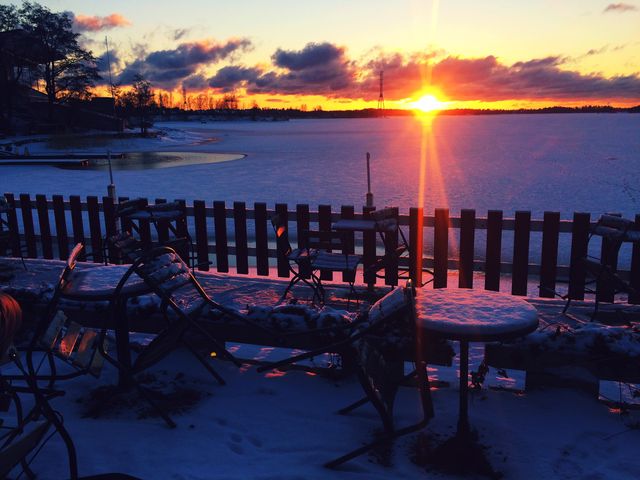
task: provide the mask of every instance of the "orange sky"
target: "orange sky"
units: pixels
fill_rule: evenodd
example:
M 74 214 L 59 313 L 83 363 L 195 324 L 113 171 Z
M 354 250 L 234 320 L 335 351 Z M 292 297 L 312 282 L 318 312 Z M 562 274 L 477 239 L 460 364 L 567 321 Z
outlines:
M 557 105 L 577 106 L 592 104 L 622 106 L 640 105 L 640 0 L 613 2 L 594 0 L 534 0 L 523 2 L 456 0 L 399 0 L 392 2 L 380 0 L 328 0 L 317 2 L 247 0 L 222 4 L 205 0 L 184 0 L 178 8 L 165 2 L 113 0 L 109 2 L 89 2 L 78 0 L 53 0 L 41 2 L 54 10 L 73 11 L 83 44 L 101 58 L 101 66 L 106 74 L 104 38 L 109 37 L 113 79 L 127 86 L 136 72 L 145 75 L 156 89 L 171 91 L 176 104 L 182 104 L 182 89 L 192 96 L 200 92 L 218 98 L 226 92 L 235 92 L 245 106 L 280 107 L 338 109 L 376 108 L 378 103 L 380 70 L 384 70 L 384 98 L 386 108 L 411 108 L 423 95 L 434 95 L 445 108 L 524 108 Z

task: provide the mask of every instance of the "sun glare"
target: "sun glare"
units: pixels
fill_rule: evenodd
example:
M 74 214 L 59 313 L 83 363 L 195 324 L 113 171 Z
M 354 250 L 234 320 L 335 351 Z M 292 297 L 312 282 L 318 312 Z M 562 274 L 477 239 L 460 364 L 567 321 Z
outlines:
M 441 110 L 445 107 L 445 103 L 440 101 L 434 95 L 428 94 L 423 96 L 419 99 L 411 104 L 414 109 L 419 110 L 423 112 L 428 113 Z

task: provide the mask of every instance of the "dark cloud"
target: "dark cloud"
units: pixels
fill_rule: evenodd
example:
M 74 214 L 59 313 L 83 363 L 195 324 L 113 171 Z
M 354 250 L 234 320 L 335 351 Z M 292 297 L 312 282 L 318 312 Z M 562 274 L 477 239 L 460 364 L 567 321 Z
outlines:
M 279 49 L 272 55 L 272 59 L 275 65 L 279 67 L 294 71 L 298 71 L 316 67 L 320 67 L 338 60 L 344 57 L 345 50 L 327 42 L 319 44 L 313 43 L 307 44 L 301 51 L 287 51 Z
M 640 99 L 640 75 L 617 76 L 609 78 L 596 74 L 587 75 L 560 68 L 565 59 L 556 56 L 519 62 L 509 66 L 501 63 L 495 56 L 468 59 L 451 56 L 425 64 L 409 60 L 399 63 L 397 57 L 393 56 L 384 69 L 385 80 L 385 96 L 389 98 L 404 98 L 412 95 L 421 90 L 426 83 L 433 85 L 449 98 L 462 101 L 468 100 L 492 101 L 521 99 L 528 100 L 550 100 L 554 101 L 592 99 Z M 377 71 L 371 71 L 363 85 L 362 91 L 368 91 L 371 98 L 377 90 Z
M 215 75 L 208 80 L 208 85 L 213 88 L 218 88 L 224 91 L 229 91 L 252 82 L 256 82 L 263 72 L 257 68 L 253 68 L 237 66 L 226 66 L 217 71 Z
M 182 81 L 195 75 L 201 67 L 217 63 L 230 57 L 237 52 L 245 51 L 251 48 L 251 42 L 246 39 L 233 39 L 223 43 L 216 43 L 211 41 L 189 42 L 181 43 L 176 49 L 155 51 L 147 54 L 140 58 L 128 64 L 122 72 L 119 79 L 122 84 L 130 84 L 135 74 L 140 74 L 150 81 L 157 87 L 168 89 L 172 89 L 181 85 Z M 190 83 L 196 82 L 196 77 L 192 77 Z M 207 83 L 204 80 L 203 86 Z
M 258 93 L 273 94 L 306 94 L 325 95 L 331 97 L 340 96 L 351 90 L 356 81 L 356 63 L 348 59 L 344 48 L 327 43 L 318 44 L 309 43 L 300 51 L 286 51 L 279 49 L 271 56 L 275 66 L 279 67 L 279 71 L 266 72 L 255 78 L 245 78 L 248 94 Z
M 98 16 L 76 15 L 73 22 L 75 30 L 80 32 L 84 31 L 93 32 L 131 25 L 130 21 L 120 14 L 114 13 L 110 15 L 102 17 Z
M 603 11 L 603 13 L 612 12 L 622 13 L 636 11 L 639 9 L 635 5 L 626 3 L 612 3 L 607 6 Z

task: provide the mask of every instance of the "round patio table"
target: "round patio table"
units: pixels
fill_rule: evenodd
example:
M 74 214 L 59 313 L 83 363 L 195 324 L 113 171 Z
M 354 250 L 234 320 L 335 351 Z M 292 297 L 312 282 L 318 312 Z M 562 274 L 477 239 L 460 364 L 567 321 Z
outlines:
M 483 290 L 446 288 L 419 291 L 417 299 L 417 327 L 424 336 L 435 336 L 460 342 L 460 378 L 459 415 L 456 435 L 448 445 L 454 444 L 455 456 L 467 454 L 471 456 L 472 452 L 477 450 L 471 437 L 468 413 L 468 380 L 469 342 L 506 341 L 532 333 L 538 327 L 538 315 L 536 309 L 522 298 L 503 293 Z

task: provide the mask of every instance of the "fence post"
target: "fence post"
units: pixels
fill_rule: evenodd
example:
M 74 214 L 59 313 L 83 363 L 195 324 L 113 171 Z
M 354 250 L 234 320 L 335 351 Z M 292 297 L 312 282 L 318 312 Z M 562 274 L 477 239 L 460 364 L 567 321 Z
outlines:
M 209 249 L 206 216 L 206 206 L 204 200 L 194 200 L 193 204 L 194 216 L 195 239 L 196 243 L 196 253 L 198 270 L 203 271 L 209 271 Z
M 418 287 L 422 287 L 423 267 L 423 237 L 424 217 L 423 208 L 411 207 L 409 213 L 409 242 L 410 246 L 409 259 L 409 273 L 414 286 Z
M 93 260 L 95 263 L 99 263 L 103 262 L 102 237 L 100 221 L 98 200 L 97 196 L 87 196 L 87 203 L 89 222 Z
M 460 232 L 459 272 L 459 288 L 473 288 L 474 253 L 475 237 L 475 210 L 471 209 L 461 209 Z
M 490 210 L 487 217 L 486 252 L 485 257 L 486 261 L 485 268 L 485 290 L 499 291 L 500 287 L 501 254 L 502 226 L 503 212 L 499 210 Z
M 236 255 L 236 270 L 238 274 L 249 274 L 248 261 L 248 249 L 247 226 L 246 220 L 247 218 L 245 202 L 234 202 L 233 206 L 234 214 L 234 231 Z
M 542 247 L 540 281 L 540 296 L 546 298 L 554 298 L 556 285 L 557 265 L 559 236 L 560 212 L 544 212 Z
M 343 246 L 343 253 L 348 254 L 353 254 L 355 250 L 355 236 L 353 232 L 343 232 L 346 240 L 346 245 Z M 341 208 L 341 219 L 353 219 L 355 215 L 355 211 L 354 206 L 343 205 Z M 343 272 L 342 277 L 342 282 L 350 282 L 355 280 L 355 272 L 351 273 Z
M 64 201 L 62 195 L 53 195 L 52 199 L 53 203 L 54 215 L 58 245 L 58 254 L 60 259 L 65 260 L 67 259 L 69 251 L 67 226 L 64 205 Z
M 568 294 L 569 298 L 581 300 L 584 299 L 584 294 L 586 275 L 585 267 L 581 259 L 587 256 L 588 250 L 588 242 L 590 222 L 590 213 L 574 212 L 572 226 L 572 235 Z
M 434 288 L 447 288 L 448 259 L 449 209 L 437 208 L 435 211 L 434 238 Z
M 517 211 L 515 215 L 513 257 L 512 282 L 512 294 L 524 296 L 527 294 L 529 255 L 530 240 L 531 214 L 529 211 Z
M 289 277 L 289 264 L 288 259 L 284 256 L 284 252 L 281 252 L 276 246 L 277 254 L 277 273 L 279 277 Z M 275 212 L 280 218 L 284 220 L 286 231 L 287 229 L 287 235 L 289 235 L 289 223 L 288 208 L 287 204 L 282 204 L 280 203 L 275 205 Z M 276 244 L 277 246 L 277 239 Z
M 213 201 L 214 216 L 216 261 L 216 268 L 218 272 L 226 273 L 229 271 L 228 250 L 226 220 L 226 206 L 224 201 Z
M 254 212 L 256 247 L 256 260 L 257 274 L 263 276 L 269 276 L 269 269 L 267 223 L 267 209 L 265 203 L 254 203 Z
M 38 220 L 40 231 L 40 239 L 41 241 L 43 258 L 48 259 L 53 259 L 53 254 L 52 237 L 50 228 L 49 215 L 46 196 L 41 194 L 36 194 L 36 206 L 38 214 Z
M 318 224 L 320 232 L 331 232 L 331 205 L 319 205 L 318 212 L 319 220 Z M 333 281 L 333 273 L 330 271 L 321 270 L 320 279 L 324 280 Z M 323 238 L 322 233 L 320 238 Z
M 25 239 L 27 250 L 27 256 L 30 258 L 37 258 L 37 249 L 34 228 L 31 201 L 29 194 L 19 194 L 23 224 Z
M 73 234 L 74 244 L 81 243 L 86 244 L 82 211 L 81 198 L 77 195 L 70 195 L 70 203 Z M 85 249 L 83 249 L 79 257 L 81 261 L 87 260 L 86 259 Z

